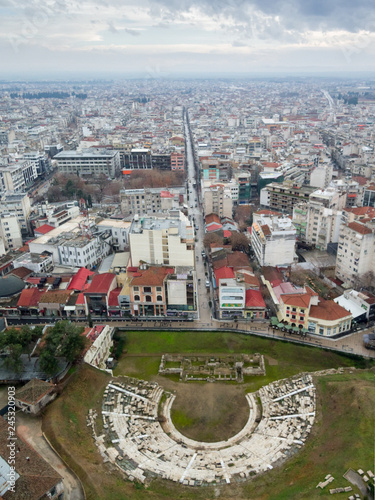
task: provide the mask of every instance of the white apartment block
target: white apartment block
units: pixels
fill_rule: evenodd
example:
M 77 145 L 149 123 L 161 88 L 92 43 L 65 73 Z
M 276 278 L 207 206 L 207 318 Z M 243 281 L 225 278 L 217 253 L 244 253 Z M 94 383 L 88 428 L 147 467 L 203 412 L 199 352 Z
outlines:
M 216 214 L 220 217 L 227 217 L 232 218 L 233 212 L 233 203 L 230 189 L 221 184 L 215 184 L 208 187 L 204 188 L 204 210 L 206 215 L 212 213 Z M 237 196 L 238 199 L 238 193 Z
M 253 222 L 251 236 L 251 244 L 256 257 L 261 266 L 287 266 L 292 264 L 295 260 L 296 229 L 289 218 L 285 217 L 270 217 L 262 216 L 255 222 Z
M 131 227 L 129 237 L 131 256 L 133 266 L 137 266 L 141 261 L 151 264 L 177 266 L 195 267 L 195 251 L 194 230 L 189 220 L 180 212 L 180 218 L 134 217 Z
M 0 236 L 3 240 L 4 244 L 6 250 L 9 250 L 22 247 L 23 243 L 19 223 L 16 215 L 8 213 L 2 213 L 0 217 Z
M 0 208 L 1 212 L 9 212 L 16 215 L 20 226 L 22 230 L 28 230 L 28 221 L 31 211 L 31 205 L 29 196 L 25 193 L 6 193 L 1 197 L 0 202 Z
M 330 162 L 329 164 L 325 163 L 326 164 L 320 164 L 312 170 L 310 176 L 310 180 L 309 185 L 316 187 L 323 189 L 328 187 L 332 180 L 333 166 Z
M 29 161 L 22 161 L 11 165 L 0 165 L 0 192 L 6 193 L 4 192 L 19 193 L 25 191 L 26 187 L 32 185 L 37 177 L 36 167 Z
M 99 222 L 97 225 L 99 231 L 110 231 L 112 235 L 112 244 L 116 251 L 123 251 L 129 247 L 129 233 L 131 225 L 131 222 L 124 221 L 122 220 L 106 219 Z
M 30 253 L 43 254 L 46 250 L 52 254 L 54 263 L 71 267 L 83 267 L 92 268 L 97 266 L 105 256 L 111 252 L 112 237 L 109 231 L 105 232 L 99 232 L 96 225 L 92 220 L 88 221 L 82 217 L 77 218 L 64 224 L 37 238 L 29 243 L 29 247 Z
M 349 286 L 353 285 L 357 278 L 366 273 L 374 270 L 375 258 L 374 244 L 375 240 L 373 230 L 361 223 L 357 222 L 352 222 L 341 227 L 338 248 L 336 266 L 336 276 Z
M 57 160 L 58 169 L 61 173 L 72 174 L 83 176 L 91 175 L 92 176 L 98 176 L 102 174 L 113 179 L 115 176 L 116 172 L 120 170 L 120 155 L 119 151 L 107 150 L 94 150 L 76 151 L 63 151 L 54 156 L 54 160 Z

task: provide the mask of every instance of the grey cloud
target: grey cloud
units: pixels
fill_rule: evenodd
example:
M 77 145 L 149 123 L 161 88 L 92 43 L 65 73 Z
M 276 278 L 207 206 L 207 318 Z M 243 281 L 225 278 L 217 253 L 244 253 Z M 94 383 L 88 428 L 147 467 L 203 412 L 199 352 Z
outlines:
M 124 31 L 129 34 L 133 36 L 140 36 L 141 33 L 138 31 L 134 29 L 129 28 L 125 28 Z
M 364 29 L 373 31 L 375 27 L 375 4 L 373 0 L 328 0 L 218 0 L 214 2 L 210 0 L 172 0 L 153 0 L 153 6 L 163 6 L 173 13 L 186 12 L 192 7 L 200 8 L 205 14 L 213 16 L 223 15 L 230 16 L 237 22 L 250 22 L 249 16 L 252 12 L 257 11 L 272 17 L 279 16 L 281 28 L 292 29 L 303 31 L 307 29 L 341 29 L 353 32 L 357 32 Z

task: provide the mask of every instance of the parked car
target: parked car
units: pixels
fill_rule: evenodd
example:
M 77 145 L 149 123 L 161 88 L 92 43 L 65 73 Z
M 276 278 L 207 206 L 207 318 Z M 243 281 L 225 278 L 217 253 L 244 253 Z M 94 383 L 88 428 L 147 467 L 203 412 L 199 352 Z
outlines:
M 206 280 L 206 288 L 210 288 L 210 281 L 208 280 Z

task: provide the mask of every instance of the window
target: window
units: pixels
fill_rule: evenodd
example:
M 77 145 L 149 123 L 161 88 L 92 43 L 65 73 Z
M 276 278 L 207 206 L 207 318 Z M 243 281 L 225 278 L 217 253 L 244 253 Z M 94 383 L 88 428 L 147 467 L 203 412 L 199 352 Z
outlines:
M 139 291 L 139 287 L 138 286 L 134 286 L 133 288 L 134 292 L 138 292 Z
M 296 315 L 292 315 L 292 319 L 295 320 L 296 319 Z
M 139 301 L 140 299 L 139 295 L 134 295 L 134 301 Z
M 149 295 L 145 297 L 145 301 L 148 302 L 152 302 L 152 297 Z
M 322 327 L 319 328 L 319 333 L 320 335 L 324 335 L 324 328 Z
M 300 321 L 303 321 L 304 319 L 303 315 L 302 317 L 301 315 L 299 318 Z
M 157 301 L 161 302 L 163 299 L 161 295 L 157 295 Z
M 143 287 L 143 292 L 146 293 L 151 293 L 151 287 Z
M 296 308 L 294 306 L 292 309 L 292 312 L 296 312 Z
M 162 290 L 162 288 L 160 287 L 156 287 L 156 291 L 159 292 L 163 291 Z

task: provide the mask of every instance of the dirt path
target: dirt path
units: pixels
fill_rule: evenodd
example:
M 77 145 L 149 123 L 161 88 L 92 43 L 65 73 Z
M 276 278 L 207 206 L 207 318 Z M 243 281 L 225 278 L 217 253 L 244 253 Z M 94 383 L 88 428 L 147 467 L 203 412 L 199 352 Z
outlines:
M 42 434 L 41 426 L 42 422 L 41 418 L 35 417 L 19 412 L 16 414 L 17 434 L 47 461 L 63 478 L 64 490 L 64 498 L 71 500 L 83 500 L 85 497 L 80 483 L 78 480 L 51 448 L 44 438 Z

